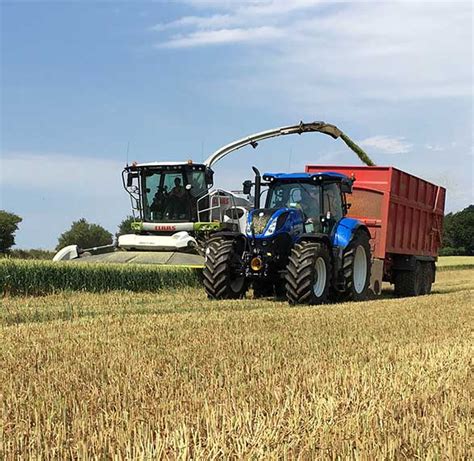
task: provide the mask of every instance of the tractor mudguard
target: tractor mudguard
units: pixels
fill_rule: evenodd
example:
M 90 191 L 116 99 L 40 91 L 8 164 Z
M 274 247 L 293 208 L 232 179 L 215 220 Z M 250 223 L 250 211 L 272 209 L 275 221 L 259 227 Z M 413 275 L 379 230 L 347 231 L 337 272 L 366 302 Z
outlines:
M 212 234 L 212 237 L 219 237 L 233 239 L 240 237 L 245 238 L 245 235 L 240 232 L 232 231 L 220 231 Z
M 360 221 L 356 219 L 352 218 L 344 217 L 335 225 L 331 234 L 331 238 L 332 246 L 344 250 L 349 244 L 353 236 L 358 229 L 363 229 L 367 232 L 370 238 L 370 233 L 366 226 Z
M 328 247 L 329 249 L 331 242 L 327 234 L 321 233 L 304 233 L 299 236 L 297 243 L 298 243 L 302 241 L 307 241 L 324 242 Z
M 227 240 L 233 240 L 240 243 L 238 245 L 243 251 L 243 249 L 247 244 L 247 237 L 243 234 L 241 232 L 229 231 L 219 231 L 221 232 L 216 232 L 212 234 L 210 240 L 215 240 L 213 239 L 219 238 Z

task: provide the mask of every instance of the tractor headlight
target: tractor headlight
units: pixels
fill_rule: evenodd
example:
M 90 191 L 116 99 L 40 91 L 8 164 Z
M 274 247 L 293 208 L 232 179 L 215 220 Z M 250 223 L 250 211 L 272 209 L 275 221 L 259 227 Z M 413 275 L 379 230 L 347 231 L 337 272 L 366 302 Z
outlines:
M 270 236 L 275 232 L 277 225 L 277 219 L 274 219 L 270 224 L 267 230 L 265 231 L 264 236 Z

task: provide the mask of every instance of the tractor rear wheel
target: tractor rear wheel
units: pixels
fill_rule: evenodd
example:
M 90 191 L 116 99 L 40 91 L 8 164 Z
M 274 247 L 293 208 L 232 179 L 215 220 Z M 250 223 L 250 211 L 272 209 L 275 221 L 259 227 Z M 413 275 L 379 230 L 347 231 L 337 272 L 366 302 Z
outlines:
M 371 271 L 371 255 L 369 237 L 366 231 L 359 230 L 355 235 L 345 250 L 343 256 L 343 267 L 345 283 L 345 291 L 339 295 L 339 300 L 352 300 L 359 301 L 366 300 L 369 295 L 369 290 Z
M 242 264 L 240 256 L 236 249 L 236 242 L 231 240 L 221 239 L 213 239 L 208 244 L 206 249 L 205 264 L 203 275 L 204 286 L 207 294 L 210 299 L 237 299 L 243 297 L 247 289 L 247 282 L 245 276 L 241 270 Z
M 289 257 L 286 276 L 286 293 L 289 304 L 321 304 L 327 301 L 331 277 L 331 262 L 329 252 L 325 244 L 310 242 L 302 242 L 294 246 Z
M 395 295 L 399 297 L 403 297 L 416 296 L 423 294 L 423 278 L 422 267 L 421 263 L 417 260 L 414 270 L 398 270 L 394 275 L 394 287 Z

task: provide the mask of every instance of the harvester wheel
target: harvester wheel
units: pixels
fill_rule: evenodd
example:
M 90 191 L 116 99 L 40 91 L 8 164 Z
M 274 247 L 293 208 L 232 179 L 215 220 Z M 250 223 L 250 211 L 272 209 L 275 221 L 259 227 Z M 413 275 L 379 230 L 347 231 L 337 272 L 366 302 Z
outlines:
M 295 245 L 290 254 L 286 277 L 286 293 L 289 304 L 310 304 L 312 305 L 326 303 L 328 296 L 331 277 L 331 262 L 329 252 L 327 248 L 324 244 L 312 242 L 303 242 Z
M 210 299 L 237 299 L 243 297 L 247 289 L 247 282 L 245 276 L 241 271 L 242 266 L 238 252 L 236 250 L 236 242 L 231 240 L 221 239 L 212 239 L 206 248 L 205 265 L 203 272 L 203 280 L 205 289 L 207 294 Z
M 423 274 L 421 262 L 417 261 L 415 266 L 415 270 L 398 270 L 394 275 L 394 287 L 395 295 L 399 297 L 403 297 L 416 296 L 423 294 Z
M 369 239 L 369 235 L 365 231 L 359 230 L 353 238 L 345 250 L 343 256 L 343 267 L 345 283 L 345 291 L 339 297 L 340 300 L 352 300 L 359 301 L 366 300 L 369 295 L 369 290 L 371 271 L 371 255 Z

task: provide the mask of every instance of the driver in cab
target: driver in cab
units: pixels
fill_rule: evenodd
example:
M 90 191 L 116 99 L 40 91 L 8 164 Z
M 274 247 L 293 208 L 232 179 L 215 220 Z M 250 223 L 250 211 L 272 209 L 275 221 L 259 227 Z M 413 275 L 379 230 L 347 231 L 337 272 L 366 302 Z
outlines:
M 184 213 L 185 205 L 184 200 L 185 202 L 185 193 L 186 193 L 185 189 L 181 184 L 181 180 L 178 176 L 174 180 L 174 186 L 171 190 L 169 194 L 170 204 L 170 211 L 172 216 L 178 216 Z
M 181 184 L 181 179 L 177 176 L 174 181 L 175 186 L 171 189 L 170 196 L 170 197 L 174 197 L 180 199 L 184 198 L 185 193 L 185 189 Z

